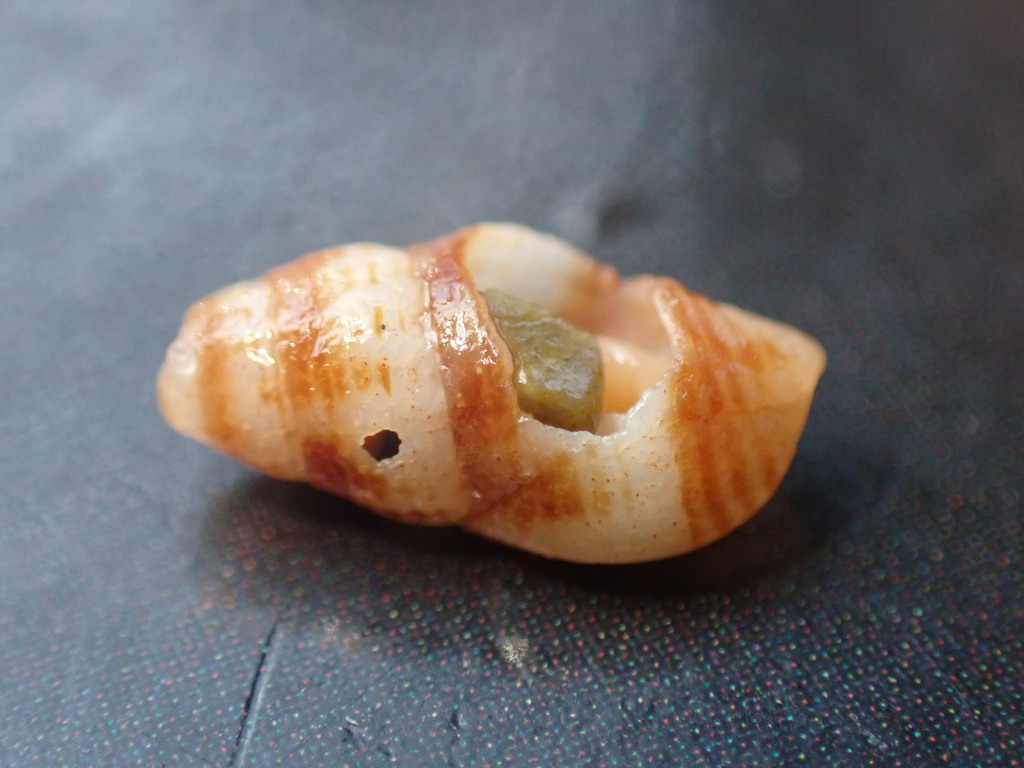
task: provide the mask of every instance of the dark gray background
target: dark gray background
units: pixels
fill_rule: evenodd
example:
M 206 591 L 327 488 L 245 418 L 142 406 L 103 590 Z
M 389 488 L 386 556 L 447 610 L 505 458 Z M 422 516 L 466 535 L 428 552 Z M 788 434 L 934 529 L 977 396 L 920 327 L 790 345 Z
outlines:
M 1021 496 L 1024 446 L 1024 6 L 1015 1 L 655 2 L 173 2 L 0 0 L 0 764 L 7 766 L 460 766 L 1021 765 L 1024 719 Z M 152 379 L 187 304 L 211 290 L 327 244 L 356 240 L 415 242 L 481 219 L 511 219 L 562 235 L 627 271 L 669 272 L 701 292 L 792 322 L 819 337 L 831 355 L 798 457 L 779 494 L 752 523 L 708 550 L 659 564 L 604 569 L 546 562 L 462 534 L 392 525 L 310 489 L 266 480 L 170 432 L 155 411 Z

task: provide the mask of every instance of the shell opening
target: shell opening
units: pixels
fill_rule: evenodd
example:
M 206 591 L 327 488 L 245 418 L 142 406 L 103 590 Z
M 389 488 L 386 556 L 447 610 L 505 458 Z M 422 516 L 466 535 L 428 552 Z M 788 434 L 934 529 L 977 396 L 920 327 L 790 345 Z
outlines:
M 402 441 L 397 433 L 389 429 L 384 429 L 365 438 L 362 444 L 363 448 L 377 463 L 392 458 L 398 455 Z
M 610 267 L 597 263 L 556 238 L 545 236 L 515 225 L 491 224 L 471 229 L 462 247 L 463 257 L 478 291 L 495 289 L 543 307 L 578 329 L 595 336 L 600 347 L 604 374 L 604 392 L 600 412 L 609 425 L 597 427 L 600 433 L 623 420 L 604 417 L 626 414 L 641 401 L 645 393 L 654 388 L 674 364 L 674 346 L 654 296 L 661 286 L 661 279 L 644 275 L 623 279 Z
M 604 415 L 625 414 L 640 401 L 644 393 L 656 385 L 673 365 L 672 343 L 656 304 L 651 299 L 650 284 L 644 277 L 616 284 L 586 304 L 576 306 L 566 319 L 581 329 L 596 336 L 601 351 L 605 380 L 604 396 L 601 410 Z

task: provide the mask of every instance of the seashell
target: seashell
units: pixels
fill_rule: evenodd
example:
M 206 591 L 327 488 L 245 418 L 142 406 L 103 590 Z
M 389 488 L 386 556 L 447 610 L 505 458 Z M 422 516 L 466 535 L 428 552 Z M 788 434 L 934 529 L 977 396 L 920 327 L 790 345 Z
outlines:
M 792 460 L 826 357 L 815 340 L 791 327 L 697 295 L 672 279 L 645 275 L 625 278 L 555 238 L 512 224 L 480 224 L 433 242 L 402 249 L 356 243 L 313 253 L 253 281 L 231 285 L 191 306 L 157 379 L 162 414 L 175 429 L 278 479 L 304 481 L 401 521 L 424 524 L 456 524 L 507 544 L 552 558 L 595 563 L 643 562 L 684 553 L 720 538 L 750 518 L 771 497 Z M 597 430 L 569 431 L 544 424 L 518 408 L 510 352 L 497 332 L 479 292 L 492 287 L 539 304 L 599 339 L 606 386 Z

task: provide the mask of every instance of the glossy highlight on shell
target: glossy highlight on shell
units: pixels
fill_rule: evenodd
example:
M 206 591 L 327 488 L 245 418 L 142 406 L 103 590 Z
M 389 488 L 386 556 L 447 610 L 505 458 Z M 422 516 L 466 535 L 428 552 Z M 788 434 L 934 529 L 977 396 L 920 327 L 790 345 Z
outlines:
M 558 239 L 512 224 L 480 224 L 436 241 L 401 249 L 363 242 L 313 253 L 252 281 L 231 285 L 191 306 L 158 376 L 158 403 L 172 427 L 273 477 L 309 483 L 394 518 L 421 524 L 458 524 L 477 533 L 544 556 L 582 562 L 625 563 L 671 557 L 713 542 L 748 520 L 773 494 L 794 455 L 826 357 L 818 343 L 798 330 L 693 293 L 672 279 L 642 275 L 626 279 Z M 480 293 L 493 288 L 542 306 L 599 340 L 606 384 L 596 430 L 570 431 L 542 423 L 520 409 L 512 382 L 514 363 Z

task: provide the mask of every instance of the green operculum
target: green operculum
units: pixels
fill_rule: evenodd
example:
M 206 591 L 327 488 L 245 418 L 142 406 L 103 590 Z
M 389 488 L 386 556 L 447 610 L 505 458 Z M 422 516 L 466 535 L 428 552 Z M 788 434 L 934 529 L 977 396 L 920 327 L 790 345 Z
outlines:
M 543 307 L 494 289 L 482 292 L 495 325 L 512 354 L 515 368 L 514 383 L 521 409 L 545 424 L 572 431 L 586 430 L 594 431 L 601 414 L 604 380 L 600 348 L 595 337 L 566 322 Z

